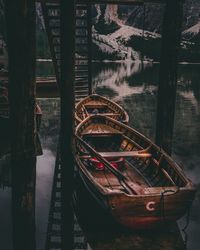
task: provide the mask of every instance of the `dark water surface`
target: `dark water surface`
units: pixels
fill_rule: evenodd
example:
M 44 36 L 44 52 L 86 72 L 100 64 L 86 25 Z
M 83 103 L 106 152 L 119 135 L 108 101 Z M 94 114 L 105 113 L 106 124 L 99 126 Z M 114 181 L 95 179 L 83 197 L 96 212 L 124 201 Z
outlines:
M 41 127 L 40 132 L 40 137 L 42 145 L 43 151 L 43 155 L 38 157 L 37 164 L 36 194 L 36 232 L 37 246 L 37 250 L 43 250 L 44 248 L 46 236 L 47 226 L 51 196 L 52 183 L 54 171 L 55 163 L 56 152 L 58 140 L 59 126 L 59 113 L 60 107 L 58 98 L 53 99 L 46 99 L 38 99 L 38 103 L 43 111 L 43 115 Z
M 200 65 L 179 65 L 178 87 L 176 108 L 173 150 L 173 156 L 177 162 L 181 164 L 187 174 L 197 186 L 199 190 L 197 194 L 190 213 L 190 223 L 187 229 L 188 246 L 188 250 L 200 250 L 200 183 Z M 156 93 L 157 89 L 159 64 L 152 65 L 148 64 L 143 65 L 134 63 L 112 63 L 93 63 L 93 80 L 96 92 L 109 97 L 123 106 L 129 114 L 131 125 L 150 138 L 154 140 L 155 134 L 156 106 Z M 59 112 L 59 99 L 47 99 L 43 98 L 38 100 L 43 111 L 43 115 L 40 136 L 43 148 L 43 156 L 38 157 L 37 164 L 36 208 L 36 226 L 37 250 L 43 250 L 45 241 L 48 215 L 55 158 L 58 137 L 57 137 L 59 126 L 58 122 Z M 11 250 L 11 192 L 10 188 L 0 189 L 0 250 Z M 47 67 L 50 63 L 40 64 L 38 71 L 39 75 L 47 75 L 52 74 L 52 68 Z M 185 223 L 185 217 L 179 221 L 180 228 L 184 227 Z

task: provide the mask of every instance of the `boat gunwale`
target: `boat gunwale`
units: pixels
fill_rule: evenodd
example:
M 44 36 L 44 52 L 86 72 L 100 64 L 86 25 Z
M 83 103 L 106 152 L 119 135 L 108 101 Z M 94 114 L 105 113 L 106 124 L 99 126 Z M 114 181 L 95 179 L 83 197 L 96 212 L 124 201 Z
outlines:
M 75 109 L 75 120 L 79 122 L 79 123 L 83 121 L 84 119 L 82 120 L 77 114 L 77 110 L 79 109 L 79 105 L 81 109 L 81 106 L 84 106 L 83 103 L 84 102 L 88 100 L 94 96 L 95 96 L 105 101 L 118 107 L 121 112 L 122 115 L 124 116 L 123 123 L 128 123 L 129 121 L 129 116 L 126 110 L 120 106 L 120 105 L 113 101 L 108 99 L 108 98 L 102 96 L 97 94 L 94 94 L 90 95 L 86 97 L 76 104 Z M 86 116 L 85 120 L 87 118 Z

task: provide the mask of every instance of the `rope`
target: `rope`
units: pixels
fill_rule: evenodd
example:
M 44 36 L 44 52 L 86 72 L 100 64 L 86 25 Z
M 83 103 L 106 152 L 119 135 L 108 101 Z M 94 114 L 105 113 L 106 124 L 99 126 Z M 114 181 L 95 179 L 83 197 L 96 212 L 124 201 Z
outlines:
M 163 220 L 164 223 L 166 221 L 165 212 L 165 207 L 164 194 L 166 193 L 173 192 L 173 193 L 176 191 L 172 190 L 168 189 L 170 190 L 164 190 L 161 194 L 160 202 L 161 206 L 161 213 Z
M 185 225 L 181 230 L 183 233 L 184 237 L 183 242 L 184 240 L 184 245 L 187 246 L 188 239 L 188 235 L 186 231 L 187 227 L 188 228 L 190 221 L 190 207 L 188 207 L 186 218 L 186 224 Z
M 187 247 L 188 237 L 188 233 L 187 235 L 186 229 L 188 228 L 190 221 L 190 207 L 188 207 L 186 218 L 186 222 L 185 226 L 180 230 L 182 231 L 184 236 L 183 239 L 184 237 L 183 241 L 185 246 Z M 164 194 L 170 192 L 176 192 L 173 190 L 166 190 L 161 193 L 161 197 L 160 201 L 162 206 L 161 205 L 161 209 L 163 220 L 164 223 L 166 220 L 165 215 L 164 198 Z

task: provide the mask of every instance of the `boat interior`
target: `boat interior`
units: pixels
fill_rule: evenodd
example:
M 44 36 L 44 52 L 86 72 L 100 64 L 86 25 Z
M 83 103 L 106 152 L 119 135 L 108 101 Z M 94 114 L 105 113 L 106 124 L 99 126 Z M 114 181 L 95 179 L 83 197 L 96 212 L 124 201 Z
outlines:
M 85 119 L 88 115 L 101 114 L 103 114 L 107 116 L 123 122 L 126 117 L 125 116 L 124 111 L 120 109 L 121 108 L 112 103 L 107 100 L 105 101 L 103 98 L 102 100 L 97 96 L 90 98 L 85 100 L 83 103 L 79 104 L 76 108 L 77 115 L 81 120 Z
M 116 190 L 135 195 L 156 193 L 165 191 L 167 188 L 174 191 L 178 188 L 186 185 L 186 181 L 178 172 L 162 153 L 160 153 L 151 145 L 145 149 L 140 146 L 137 142 L 134 142 L 121 133 L 107 133 L 101 134 L 87 133 L 82 136 L 84 141 L 92 147 L 100 156 L 108 161 L 112 168 L 124 176 L 126 185 L 111 171 L 103 164 L 99 158 L 92 154 L 87 157 L 84 154 L 80 157 L 86 168 L 90 173 L 98 184 L 110 190 Z
M 101 114 L 115 112 L 111 109 L 106 105 L 101 104 L 99 105 L 95 104 L 93 105 L 87 104 L 89 105 L 84 105 L 86 110 L 89 114 L 97 114 L 97 113 Z

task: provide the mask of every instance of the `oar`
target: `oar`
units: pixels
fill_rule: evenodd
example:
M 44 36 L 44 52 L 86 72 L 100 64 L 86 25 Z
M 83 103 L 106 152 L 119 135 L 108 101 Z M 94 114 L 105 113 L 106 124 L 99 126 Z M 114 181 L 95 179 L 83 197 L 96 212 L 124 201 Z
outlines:
M 127 177 L 123 175 L 120 171 L 116 169 L 105 159 L 97 152 L 87 143 L 83 140 L 79 136 L 75 135 L 76 139 L 82 143 L 87 150 L 91 152 L 91 153 L 95 155 L 95 157 L 103 163 L 105 167 L 111 171 L 119 180 L 119 181 L 123 182 L 126 186 L 127 190 L 132 194 L 132 193 L 136 193 L 136 191 L 132 189 L 132 187 L 125 181 L 128 181 Z M 132 192 L 129 191 L 131 190 Z

